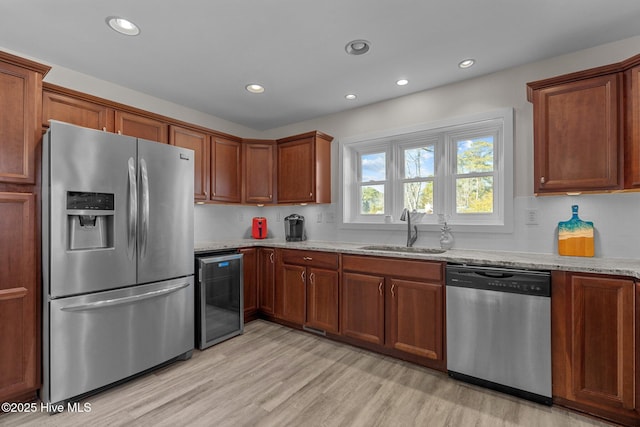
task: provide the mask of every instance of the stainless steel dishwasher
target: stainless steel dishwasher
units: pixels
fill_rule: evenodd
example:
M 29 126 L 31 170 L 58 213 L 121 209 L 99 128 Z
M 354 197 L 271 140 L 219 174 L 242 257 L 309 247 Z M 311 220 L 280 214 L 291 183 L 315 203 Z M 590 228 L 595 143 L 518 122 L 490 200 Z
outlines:
M 551 384 L 551 319 L 550 272 L 449 264 L 446 268 L 446 305 L 447 369 L 451 377 L 549 405 L 552 403 Z

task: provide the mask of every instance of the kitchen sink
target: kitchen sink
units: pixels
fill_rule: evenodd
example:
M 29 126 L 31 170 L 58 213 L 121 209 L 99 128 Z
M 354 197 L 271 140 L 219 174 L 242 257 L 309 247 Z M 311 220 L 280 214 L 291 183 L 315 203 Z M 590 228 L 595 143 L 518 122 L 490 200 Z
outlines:
M 440 254 L 445 252 L 446 250 L 442 249 L 432 248 L 421 248 L 401 246 L 383 245 L 369 245 L 358 248 L 360 249 L 367 250 L 387 251 L 398 252 L 414 253 L 433 254 Z

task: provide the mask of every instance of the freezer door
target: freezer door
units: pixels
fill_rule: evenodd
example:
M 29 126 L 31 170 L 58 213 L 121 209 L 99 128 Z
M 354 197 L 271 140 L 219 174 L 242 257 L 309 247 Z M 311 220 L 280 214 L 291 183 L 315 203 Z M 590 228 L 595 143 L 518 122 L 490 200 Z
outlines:
M 45 310 L 48 321 L 48 341 L 44 343 L 42 397 L 44 402 L 57 403 L 121 380 L 191 351 L 194 345 L 194 293 L 193 276 L 185 278 L 81 296 L 51 300 Z
M 194 268 L 193 254 L 194 250 L 193 178 L 194 154 L 192 150 L 138 139 L 139 178 L 138 241 L 138 268 L 137 277 L 139 283 L 145 283 L 193 274 Z
M 45 290 L 52 298 L 116 288 L 136 284 L 135 236 L 136 230 L 136 142 L 134 138 L 103 132 L 52 121 L 49 129 L 43 140 L 43 267 Z

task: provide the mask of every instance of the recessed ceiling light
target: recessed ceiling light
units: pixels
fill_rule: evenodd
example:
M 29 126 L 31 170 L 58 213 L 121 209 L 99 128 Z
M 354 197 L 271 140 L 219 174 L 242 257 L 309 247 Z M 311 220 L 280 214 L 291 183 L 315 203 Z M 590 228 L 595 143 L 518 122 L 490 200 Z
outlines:
M 246 90 L 252 93 L 259 94 L 259 93 L 263 93 L 265 90 L 263 86 L 253 83 L 255 84 L 249 84 L 246 86 Z
M 126 35 L 134 36 L 140 34 L 140 30 L 137 25 L 130 21 L 126 19 L 118 17 L 112 16 L 105 19 L 108 26 L 117 32 Z
M 465 59 L 458 64 L 459 68 L 465 69 L 470 67 L 474 65 L 475 64 L 475 60 L 473 59 Z
M 350 42 L 345 46 L 345 50 L 348 54 L 353 55 L 362 55 L 366 53 L 370 50 L 370 42 L 365 40 L 359 39 L 358 40 L 354 40 Z
M 347 100 L 354 100 L 358 97 L 354 94 L 349 94 L 345 95 L 345 97 Z
M 407 85 L 409 81 L 406 79 L 401 79 L 396 82 L 396 83 L 398 86 L 402 86 Z

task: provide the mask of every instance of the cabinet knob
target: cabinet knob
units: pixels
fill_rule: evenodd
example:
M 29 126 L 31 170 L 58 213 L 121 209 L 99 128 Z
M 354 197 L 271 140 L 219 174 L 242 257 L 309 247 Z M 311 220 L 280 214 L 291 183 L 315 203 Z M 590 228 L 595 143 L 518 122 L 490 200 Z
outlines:
M 272 199 L 272 195 L 270 193 L 269 197 L 270 201 Z
M 313 197 L 313 193 L 311 192 L 310 191 L 309 197 Z
M 543 175 L 540 179 L 540 183 L 543 184 L 545 184 L 545 178 Z
M 107 128 L 106 130 L 106 127 L 103 127 L 102 130 L 104 132 L 106 132 Z
M 119 129 L 117 133 L 119 134 L 117 135 L 122 135 L 122 131 L 120 130 Z

